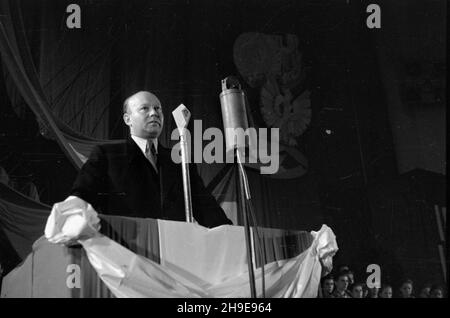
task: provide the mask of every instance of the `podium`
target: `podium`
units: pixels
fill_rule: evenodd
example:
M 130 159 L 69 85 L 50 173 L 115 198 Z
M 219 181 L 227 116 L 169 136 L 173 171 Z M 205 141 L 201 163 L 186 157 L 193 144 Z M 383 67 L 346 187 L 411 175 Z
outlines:
M 83 248 L 79 245 L 70 247 L 50 243 L 42 236 L 33 244 L 33 250 L 21 264 L 4 277 L 2 286 L 1 297 L 26 298 L 109 298 L 114 297 L 108 288 L 98 276 L 91 264 Z M 204 252 L 191 245 L 200 239 L 208 238 L 207 234 L 215 232 L 195 224 L 182 222 L 100 215 L 101 221 L 101 228 L 100 232 L 137 254 L 145 257 L 159 264 L 169 265 L 177 263 L 177 266 L 186 266 L 186 271 L 190 270 L 189 254 L 193 257 Z M 294 231 L 265 228 L 259 228 L 263 238 L 266 255 L 265 263 L 291 258 L 308 249 L 313 241 L 312 235 L 305 231 Z M 244 242 L 244 228 L 240 226 L 226 226 L 227 228 L 216 242 L 229 245 L 224 250 L 224 257 L 230 259 L 230 264 L 237 266 L 245 265 Z M 256 269 L 260 267 L 263 261 L 258 253 L 253 255 Z M 252 243 L 257 253 L 259 248 L 254 229 L 252 229 Z M 215 254 L 220 255 L 220 248 Z

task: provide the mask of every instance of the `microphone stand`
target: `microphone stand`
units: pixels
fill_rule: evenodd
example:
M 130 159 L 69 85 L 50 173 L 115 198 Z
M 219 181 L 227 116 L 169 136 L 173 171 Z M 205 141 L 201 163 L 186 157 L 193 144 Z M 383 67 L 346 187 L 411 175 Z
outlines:
M 240 157 L 240 153 L 239 149 L 236 149 L 239 180 L 240 207 L 243 214 L 245 235 L 245 239 L 247 248 L 247 257 L 249 277 L 250 286 L 251 298 L 256 298 L 256 294 L 255 279 L 253 263 L 252 252 L 252 247 L 250 237 L 250 228 L 248 220 L 248 216 L 246 206 L 246 200 L 250 202 L 251 197 L 248 182 L 247 176 L 243 166 L 242 161 Z
M 247 252 L 247 259 L 251 297 L 256 299 L 256 293 L 254 269 L 251 237 L 247 207 L 250 209 L 251 214 L 255 219 L 253 210 L 247 176 L 242 163 L 240 149 L 243 149 L 235 146 L 239 144 L 237 140 L 232 141 L 233 135 L 226 132 L 228 128 L 234 129 L 239 128 L 247 128 L 248 124 L 245 103 L 245 95 L 238 81 L 235 77 L 231 76 L 222 80 L 222 91 L 219 96 L 220 100 L 225 131 L 225 138 L 227 145 L 227 152 L 231 150 L 233 155 L 236 150 L 237 163 L 239 178 L 238 190 L 239 194 L 239 206 L 243 216 L 244 223 L 245 237 Z M 264 267 L 265 257 L 261 256 L 263 259 L 262 276 L 263 297 L 265 297 L 264 284 Z M 255 234 L 259 240 L 258 230 L 255 226 Z M 256 218 L 253 223 L 256 225 Z M 264 247 L 262 251 L 264 254 Z
M 182 167 L 183 187 L 185 211 L 186 222 L 193 223 L 193 213 L 191 192 L 190 181 L 188 158 L 187 143 L 185 133 L 181 128 L 180 133 L 180 145 L 181 151 Z
M 187 127 L 189 120 L 191 116 L 189 111 L 184 104 L 180 104 L 172 113 L 179 131 L 180 139 L 180 146 L 182 166 L 183 190 L 186 222 L 191 223 L 194 221 L 193 217 L 193 213 L 191 192 L 190 179 L 188 159 L 189 157 L 186 136 Z

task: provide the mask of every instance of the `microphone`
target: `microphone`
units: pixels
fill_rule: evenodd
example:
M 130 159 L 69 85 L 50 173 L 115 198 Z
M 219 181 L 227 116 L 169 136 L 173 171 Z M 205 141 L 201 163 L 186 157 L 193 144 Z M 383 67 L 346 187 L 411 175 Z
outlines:
M 248 128 L 248 123 L 245 102 L 245 95 L 237 78 L 233 76 L 230 76 L 222 80 L 222 91 L 219 96 L 221 105 L 222 115 L 225 133 L 226 153 L 233 150 L 234 148 L 245 147 L 245 141 L 242 145 L 237 142 L 236 129 L 241 127 L 245 132 Z
M 184 136 L 185 134 L 185 130 L 189 122 L 191 115 L 190 111 L 187 108 L 184 104 L 180 104 L 172 113 L 173 116 L 176 124 L 179 131 L 180 136 Z
M 248 123 L 246 110 L 245 95 L 237 78 L 230 76 L 222 80 L 222 91 L 219 96 L 221 105 L 223 123 L 225 132 L 226 152 L 227 160 L 229 155 L 234 155 L 234 149 L 237 149 L 236 153 L 239 179 L 238 193 L 240 193 L 240 209 L 243 214 L 245 233 L 245 238 L 247 250 L 247 258 L 251 298 L 256 298 L 256 290 L 252 256 L 252 247 L 250 241 L 250 228 L 246 206 L 247 201 L 251 207 L 249 184 L 243 165 L 240 152 L 243 151 L 245 154 L 245 133 L 248 129 Z M 238 140 L 241 134 L 240 143 Z
M 183 187 L 185 208 L 185 215 L 187 223 L 191 223 L 194 221 L 193 214 L 192 200 L 190 178 L 188 163 L 188 159 L 189 157 L 186 136 L 186 129 L 189 122 L 191 116 L 190 112 L 184 104 L 180 104 L 172 113 L 178 129 L 180 137 L 180 142 L 182 166 Z
M 226 152 L 227 159 L 234 155 L 234 149 L 236 149 L 236 157 L 239 169 L 243 177 L 243 185 L 247 198 L 250 199 L 250 193 L 247 178 L 243 166 L 243 158 L 240 156 L 245 156 L 245 149 L 246 145 L 245 138 L 245 133 L 248 129 L 248 124 L 245 99 L 246 101 L 245 95 L 237 78 L 233 76 L 230 76 L 222 80 L 222 91 L 219 96 L 220 96 L 223 123 L 225 132 Z M 255 142 L 251 140 L 252 136 L 250 134 L 249 139 L 250 145 Z

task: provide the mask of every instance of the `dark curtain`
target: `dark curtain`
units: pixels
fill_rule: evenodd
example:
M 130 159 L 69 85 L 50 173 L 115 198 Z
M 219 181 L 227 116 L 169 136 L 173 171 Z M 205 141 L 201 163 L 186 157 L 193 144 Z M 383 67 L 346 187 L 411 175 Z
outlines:
M 448 1 L 380 1 L 379 5 L 384 8 L 384 18 L 388 23 L 385 29 L 374 33 L 379 66 L 383 81 L 397 160 L 398 172 L 403 173 L 419 168 L 446 175 L 446 137 L 447 133 L 446 116 L 447 107 L 446 84 L 447 53 L 446 46 L 448 36 L 446 27 L 448 7 Z
M 58 127 L 58 123 L 62 128 L 67 126 L 60 121 L 55 121 L 52 115 L 49 111 L 49 104 L 46 96 L 42 89 L 33 61 L 27 38 L 24 29 L 20 7 L 18 2 L 10 2 L 6 0 L 0 2 L 0 10 L 1 14 L 0 27 L 0 47 L 3 61 L 21 96 L 32 110 L 46 131 L 57 141 L 61 148 L 68 157 L 75 165 L 79 165 L 80 161 L 74 155 L 74 151 L 65 143 L 64 138 Z
M 170 112 L 182 102 L 192 111 L 192 119 L 202 119 L 203 131 L 209 127 L 222 127 L 222 123 L 219 99 L 220 79 L 237 72 L 233 63 L 233 43 L 239 34 L 258 25 L 263 32 L 273 32 L 277 27 L 265 28 L 256 17 L 260 12 L 266 15 L 270 12 L 255 3 L 245 10 L 254 17 L 248 21 L 243 15 L 241 6 L 236 2 L 207 3 L 196 5 L 185 2 L 174 4 L 141 2 L 115 2 L 96 6 L 88 1 L 80 2 L 83 20 L 81 30 L 67 30 L 65 26 L 65 8 L 69 1 L 47 2 L 40 5 L 29 1 L 17 2 L 2 1 L 4 5 L 17 15 L 23 10 L 25 32 L 19 32 L 24 41 L 27 34 L 32 55 L 28 60 L 33 61 L 38 65 L 33 87 L 42 87 L 41 98 L 58 120 L 66 123 L 75 132 L 104 131 L 104 127 L 109 127 L 109 138 L 123 138 L 126 134 L 126 128 L 122 121 L 121 114 L 122 101 L 137 90 L 146 89 L 156 93 L 164 105 L 165 127 L 161 140 L 163 144 L 172 145 L 170 135 L 175 126 Z M 314 174 L 286 181 L 272 179 L 249 170 L 258 223 L 265 226 L 299 229 L 318 228 L 322 221 L 317 191 L 318 184 Z M 213 165 L 199 164 L 199 172 L 207 184 L 226 166 L 221 164 Z M 247 87 L 251 103 L 251 112 L 257 114 L 259 105 L 253 96 L 259 92 Z M 85 107 L 92 106 L 96 109 L 102 109 L 106 104 L 109 111 L 104 117 L 93 115 Z M 7 37 L 21 29 L 10 20 L 10 25 L 5 30 Z M 237 216 L 235 203 L 227 200 L 230 213 Z M 101 126 L 89 121 L 103 122 L 109 116 L 109 123 Z M 232 194 L 224 194 L 223 189 L 220 195 L 235 199 Z M 295 32 L 292 28 L 283 26 L 285 32 Z M 2 50 L 8 52 L 8 46 L 6 41 Z M 28 106 L 35 104 L 33 100 L 27 99 Z M 8 54 L 3 59 L 8 66 Z M 277 26 L 284 20 L 276 20 Z M 16 81 L 20 87 L 25 84 Z M 66 120 L 76 117 L 73 122 Z M 259 12 L 252 12 L 253 7 Z M 91 103 L 86 103 L 92 97 Z
M 41 12 L 39 31 L 40 46 L 39 53 L 39 78 L 53 113 L 65 123 L 75 130 L 84 135 L 98 139 L 109 139 L 109 129 L 108 125 L 110 97 L 110 72 L 112 64 L 111 51 L 114 41 L 95 32 L 77 32 L 61 26 L 65 21 L 61 19 L 55 19 L 55 12 L 60 12 L 65 9 L 64 2 L 55 1 L 41 7 Z M 98 21 L 104 21 L 104 16 L 97 15 Z
M 34 201 L 4 184 L 0 182 L 0 260 L 5 267 L 7 271 L 11 270 L 31 252 L 32 245 L 37 239 L 43 235 L 45 223 L 50 213 L 50 207 Z
M 58 19 L 58 12 L 65 12 L 65 3 L 57 1 L 41 3 L 41 5 L 27 1 L 10 2 L 9 6 L 15 32 L 25 33 L 27 43 L 19 42 L 20 47 L 28 46 L 32 48 L 29 56 L 21 54 L 23 59 L 32 59 L 28 63 L 33 64 L 39 78 L 39 81 L 48 103 L 48 107 L 56 117 L 74 130 L 87 136 L 99 139 L 108 139 L 109 94 L 109 75 L 111 62 L 110 55 L 113 40 L 102 38 L 99 33 L 85 32 L 75 32 L 65 27 L 65 19 Z M 12 104 L 16 113 L 23 116 L 25 104 L 8 72 L 4 76 Z M 5 14 L 8 14 L 8 6 L 4 4 Z
M 382 279 L 396 286 L 400 284 L 402 279 L 410 278 L 414 281 L 416 288 L 429 284 L 445 282 L 444 278 L 439 253 L 438 245 L 443 243 L 439 234 L 438 223 L 435 211 L 436 206 L 440 212 L 442 207 L 446 207 L 446 179 L 443 175 L 421 169 L 417 169 L 394 178 L 384 179 L 372 183 L 369 187 L 369 193 L 370 203 L 373 210 L 373 218 L 374 234 L 381 261 Z M 416 297 L 419 290 L 415 289 Z

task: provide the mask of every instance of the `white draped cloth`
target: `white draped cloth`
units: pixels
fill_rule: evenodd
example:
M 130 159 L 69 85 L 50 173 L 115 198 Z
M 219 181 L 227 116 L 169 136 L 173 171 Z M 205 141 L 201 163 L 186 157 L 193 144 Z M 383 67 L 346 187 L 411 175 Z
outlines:
M 160 237 L 160 254 L 161 264 L 134 253 L 106 236 L 99 233 L 99 220 L 96 212 L 91 206 L 74 198 L 54 205 L 46 225 L 45 234 L 49 242 L 66 244 L 81 243 L 91 264 L 101 279 L 116 297 L 160 297 L 197 298 L 201 297 L 216 298 L 231 298 L 250 297 L 249 280 L 244 233 L 244 229 L 239 226 L 225 225 L 210 229 L 191 223 L 172 221 L 158 221 Z M 334 233 L 328 226 L 323 225 L 318 232 L 311 232 L 314 238 L 310 247 L 295 257 L 270 263 L 265 265 L 265 297 L 313 298 L 317 297 L 321 276 L 331 270 L 332 258 L 338 249 Z M 261 268 L 255 269 L 255 280 L 257 296 L 261 296 L 262 277 Z

